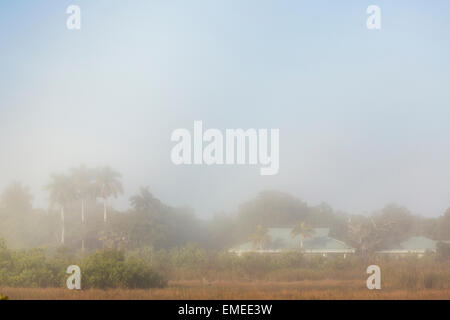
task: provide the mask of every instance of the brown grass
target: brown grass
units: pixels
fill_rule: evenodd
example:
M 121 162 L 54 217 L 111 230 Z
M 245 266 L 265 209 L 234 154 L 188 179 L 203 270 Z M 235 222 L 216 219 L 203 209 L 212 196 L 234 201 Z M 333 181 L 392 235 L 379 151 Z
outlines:
M 271 299 L 280 300 L 347 300 L 362 299 L 366 300 L 379 299 L 397 300 L 402 299 L 412 300 L 421 299 L 441 299 L 450 300 L 450 290 L 446 289 L 412 290 L 394 290 L 390 289 L 384 290 L 370 291 L 365 287 L 365 283 L 360 281 L 317 280 L 316 281 L 279 282 L 257 281 L 221 281 L 206 283 L 199 281 L 175 281 L 170 283 L 168 288 L 145 290 L 126 290 L 122 289 L 106 290 L 93 289 L 78 291 L 70 291 L 66 289 L 46 289 L 0 288 L 0 292 L 14 300 L 179 300 L 183 299 L 190 300 L 216 300 L 220 299 L 229 300 L 237 299 L 248 300 L 254 299 L 259 300 Z

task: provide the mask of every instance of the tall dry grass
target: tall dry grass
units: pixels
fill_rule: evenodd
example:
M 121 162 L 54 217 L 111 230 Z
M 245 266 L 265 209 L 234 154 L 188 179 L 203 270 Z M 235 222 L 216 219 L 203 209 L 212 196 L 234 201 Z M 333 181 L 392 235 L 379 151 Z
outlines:
M 135 290 L 120 289 L 104 290 L 93 289 L 78 291 L 70 291 L 66 289 L 47 289 L 1 288 L 1 292 L 9 296 L 13 300 L 179 300 L 183 299 L 188 300 L 255 300 L 264 300 L 268 299 L 281 300 L 360 300 L 387 299 L 391 300 L 440 299 L 450 300 L 450 289 L 436 289 L 406 290 L 386 289 L 371 291 L 365 288 L 365 281 L 347 280 L 318 280 L 314 281 L 304 280 L 306 281 L 286 282 L 256 281 L 217 281 L 213 282 L 195 281 L 178 281 L 170 282 L 169 286 L 163 289 Z

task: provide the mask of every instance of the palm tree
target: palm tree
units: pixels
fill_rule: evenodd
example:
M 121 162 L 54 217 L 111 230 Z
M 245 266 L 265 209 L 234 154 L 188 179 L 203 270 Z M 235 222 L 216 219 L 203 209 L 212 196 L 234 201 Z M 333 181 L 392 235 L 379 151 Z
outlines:
M 104 167 L 96 170 L 94 180 L 95 188 L 98 196 L 103 199 L 104 209 L 104 222 L 107 223 L 107 201 L 109 197 L 117 198 L 118 194 L 123 194 L 123 187 L 121 182 L 119 179 L 121 178 L 121 174 L 113 170 L 109 167 Z
M 62 228 L 61 235 L 61 243 L 64 244 L 65 242 L 65 208 L 69 202 L 75 199 L 75 191 L 71 179 L 65 175 L 61 174 L 52 175 L 50 184 L 45 187 L 50 193 L 50 200 L 52 205 L 57 204 L 59 205 L 61 213 L 61 224 Z
M 138 194 L 130 198 L 130 203 L 134 210 L 139 211 L 150 211 L 153 213 L 158 212 L 164 210 L 164 205 L 159 199 L 155 198 L 151 192 L 150 193 L 149 187 L 140 187 L 140 190 Z
M 94 194 L 92 181 L 93 179 L 93 172 L 84 165 L 79 166 L 81 167 L 71 169 L 72 175 L 72 180 L 75 188 L 77 199 L 81 201 L 81 220 L 83 226 L 86 222 L 86 205 L 88 198 Z M 82 250 L 84 251 L 85 247 L 84 240 L 84 234 L 82 237 Z
M 298 236 L 300 236 L 300 247 L 302 250 L 304 246 L 303 243 L 303 239 L 310 238 L 314 235 L 314 229 L 304 222 L 301 222 L 295 226 L 294 227 L 291 231 L 291 237 L 294 238 Z
M 72 175 L 72 179 L 75 189 L 77 199 L 81 201 L 81 219 L 83 225 L 86 221 L 86 202 L 88 198 L 92 193 L 92 171 L 82 164 L 80 167 L 71 169 Z
M 251 239 L 254 248 L 259 248 L 257 249 L 261 250 L 267 246 L 270 242 L 270 236 L 268 233 L 268 229 L 260 225 L 259 224 L 256 228 L 255 232 L 250 236 L 250 241 Z

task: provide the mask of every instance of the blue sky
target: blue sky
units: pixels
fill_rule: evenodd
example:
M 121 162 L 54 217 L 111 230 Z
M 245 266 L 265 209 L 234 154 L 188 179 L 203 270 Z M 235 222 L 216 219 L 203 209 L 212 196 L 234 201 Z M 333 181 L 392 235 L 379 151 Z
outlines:
M 441 215 L 450 204 L 449 184 L 450 178 L 450 3 L 446 1 L 272 1 L 265 0 L 225 1 L 102 1 L 18 1 L 1 1 L 0 8 L 0 149 L 0 189 L 15 179 L 30 185 L 36 195 L 37 205 L 45 205 L 45 193 L 41 190 L 51 173 L 84 163 L 92 166 L 109 164 L 123 173 L 127 194 L 116 202 L 117 207 L 125 207 L 129 196 L 141 185 L 149 185 L 156 196 L 171 204 L 193 206 L 202 217 L 218 211 L 233 211 L 237 205 L 264 189 L 277 189 L 291 193 L 315 205 L 324 200 L 335 208 L 352 212 L 369 212 L 393 201 L 406 206 L 414 212 L 432 216 Z M 176 167 L 170 161 L 170 133 L 177 128 L 192 128 L 193 120 L 202 120 L 208 128 L 280 128 L 280 173 L 273 177 L 260 177 L 258 167 Z M 80 5 L 82 13 L 82 30 L 67 31 L 65 10 L 69 4 Z M 366 7 L 372 3 L 381 7 L 382 29 L 374 32 L 366 28 Z

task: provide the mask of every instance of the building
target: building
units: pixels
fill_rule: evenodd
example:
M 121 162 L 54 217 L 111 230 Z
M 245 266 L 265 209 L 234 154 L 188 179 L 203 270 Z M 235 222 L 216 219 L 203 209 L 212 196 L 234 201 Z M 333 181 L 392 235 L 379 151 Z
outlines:
M 390 255 L 397 256 L 412 255 L 416 255 L 420 257 L 428 253 L 436 253 L 436 246 L 438 242 L 428 238 L 421 236 L 417 237 L 412 237 L 402 242 L 398 245 L 390 249 L 377 251 L 377 254 Z
M 270 239 L 270 243 L 263 249 L 256 249 L 254 245 L 251 241 L 244 243 L 229 250 L 229 251 L 239 255 L 252 252 L 269 254 L 300 250 L 302 241 L 303 245 L 302 253 L 309 255 L 320 255 L 324 256 L 331 255 L 342 255 L 345 257 L 346 255 L 355 253 L 355 249 L 340 241 L 329 236 L 329 228 L 315 228 L 313 236 L 310 238 L 302 238 L 301 236 L 293 237 L 291 235 L 292 228 L 268 228 L 268 232 Z

